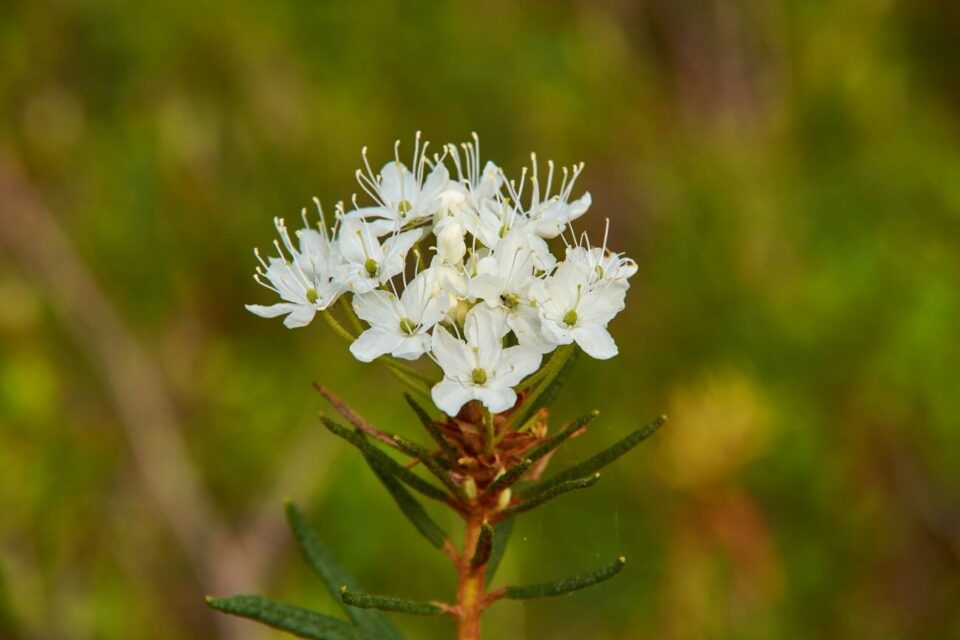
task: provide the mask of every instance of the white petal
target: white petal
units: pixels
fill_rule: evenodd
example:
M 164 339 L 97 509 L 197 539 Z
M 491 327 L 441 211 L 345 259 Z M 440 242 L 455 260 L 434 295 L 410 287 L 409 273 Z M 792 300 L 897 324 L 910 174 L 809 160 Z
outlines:
M 378 357 L 391 352 L 401 344 L 402 338 L 399 334 L 389 332 L 379 328 L 372 328 L 363 332 L 350 346 L 350 352 L 359 360 L 363 362 L 370 362 Z
M 541 314 L 541 335 L 547 340 L 558 345 L 564 345 L 572 343 L 574 340 L 570 330 L 561 325 L 556 321 L 546 317 Z
M 396 161 L 390 161 L 383 166 L 380 172 L 381 181 L 380 184 L 380 194 L 389 204 L 393 205 L 398 203 L 403 199 L 412 200 L 415 194 L 411 194 L 406 181 L 412 175 L 405 165 Z
M 478 387 L 475 393 L 477 399 L 481 401 L 491 412 L 498 413 L 511 408 L 516 402 L 516 394 L 513 389 L 506 387 Z
M 428 175 L 422 187 L 420 198 L 428 201 L 436 198 L 448 185 L 450 178 L 447 168 L 442 164 L 438 164 Z M 431 215 L 436 211 L 427 211 L 423 215 Z M 435 204 L 439 205 L 439 201 Z
M 503 279 L 491 274 L 480 274 L 468 281 L 467 289 L 468 295 L 472 298 L 482 299 L 492 305 L 500 305 L 500 295 L 504 292 L 503 288 L 505 283 Z
M 613 357 L 618 354 L 618 349 L 612 337 L 606 329 L 599 325 L 586 325 L 574 328 L 571 333 L 574 339 L 581 348 L 590 356 L 597 359 L 608 359 Z
M 377 290 L 362 294 L 355 295 L 353 299 L 353 307 L 359 318 L 374 326 L 389 328 L 398 327 L 400 320 L 396 302 L 390 293 Z
M 423 333 L 413 336 L 403 336 L 399 345 L 391 351 L 391 355 L 398 358 L 409 360 L 416 360 L 428 350 L 429 350 L 431 338 L 429 334 Z
M 520 345 L 533 347 L 543 354 L 553 350 L 555 344 L 543 337 L 540 320 L 536 309 L 525 304 L 519 306 L 507 315 L 507 323 L 516 336 Z
M 474 389 L 451 379 L 446 378 L 431 388 L 431 396 L 436 406 L 449 416 L 456 416 L 459 412 L 462 406 L 474 398 Z
M 537 370 L 540 366 L 542 358 L 540 351 L 534 348 L 526 346 L 515 346 L 504 349 L 495 372 L 497 384 L 512 387 L 518 384 L 526 377 Z
M 580 320 L 584 323 L 606 325 L 620 311 L 624 308 L 624 301 L 626 293 L 626 288 L 619 286 L 613 286 L 608 284 L 592 290 L 585 294 L 579 307 Z
M 265 318 L 271 318 L 290 313 L 295 307 L 295 305 L 288 303 L 277 303 L 269 306 L 259 305 L 245 305 L 245 308 L 256 315 Z
M 414 244 L 422 238 L 425 232 L 423 228 L 407 231 L 391 237 L 384 241 L 383 246 L 383 252 L 386 257 L 398 256 L 405 257 Z
M 502 338 L 506 333 L 508 329 L 506 325 L 504 314 L 500 308 L 491 309 L 483 305 L 476 305 L 468 312 L 464 325 L 464 334 L 470 346 L 477 351 L 477 366 L 487 370 L 492 370 L 498 361 L 502 350 Z
M 313 305 L 294 305 L 294 309 L 285 319 L 283 324 L 289 328 L 299 328 L 308 325 L 313 319 L 316 313 L 316 307 Z
M 432 340 L 432 351 L 437 361 L 447 376 L 468 378 L 474 366 L 474 360 L 471 355 L 469 348 L 465 343 L 451 335 L 447 329 L 438 325 L 433 331 Z

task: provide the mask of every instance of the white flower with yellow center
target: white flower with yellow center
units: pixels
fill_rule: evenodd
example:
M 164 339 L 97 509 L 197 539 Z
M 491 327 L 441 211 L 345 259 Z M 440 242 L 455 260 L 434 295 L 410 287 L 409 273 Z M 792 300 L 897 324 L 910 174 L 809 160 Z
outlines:
M 469 281 L 467 289 L 470 296 L 479 299 L 513 331 L 519 344 L 535 348 L 542 353 L 551 352 L 555 345 L 542 337 L 538 313 L 529 296 L 530 287 L 535 283 L 533 252 L 526 243 L 527 237 L 519 230 L 512 230 L 499 244 L 492 254 L 482 258 L 477 265 L 477 274 Z
M 429 350 L 431 339 L 429 331 L 443 318 L 446 311 L 447 301 L 432 290 L 431 273 L 423 271 L 407 284 L 399 298 L 394 294 L 380 289 L 354 296 L 353 307 L 359 317 L 370 325 L 350 346 L 351 353 L 360 361 L 369 362 L 385 354 L 414 361 Z
M 540 367 L 541 355 L 536 349 L 524 346 L 502 347 L 502 340 L 507 330 L 505 324 L 484 306 L 475 306 L 467 315 L 464 325 L 464 341 L 455 337 L 440 324 L 434 329 L 432 344 L 433 356 L 444 372 L 444 379 L 432 388 L 432 397 L 436 405 L 448 415 L 455 417 L 466 402 L 478 399 L 490 412 L 499 413 L 515 405 L 517 395 L 513 387 Z
M 372 224 L 361 221 L 344 218 L 340 226 L 337 244 L 342 260 L 338 273 L 339 278 L 347 288 L 355 293 L 365 293 L 381 286 L 403 271 L 408 253 L 414 244 L 424 236 L 424 229 L 415 229 L 391 235 L 381 243 Z
M 358 170 L 356 176 L 361 187 L 376 202 L 374 206 L 358 208 L 347 214 L 347 219 L 375 219 L 391 221 L 392 225 L 389 230 L 395 231 L 419 224 L 435 215 L 440 209 L 443 202 L 441 195 L 449 184 L 449 172 L 439 157 L 434 164 L 426 157 L 427 142 L 421 145 L 420 132 L 417 131 L 412 165 L 409 169 L 399 158 L 399 140 L 395 145 L 395 160 L 385 164 L 378 174 L 373 173 L 366 155 L 366 147 L 362 152 L 366 171 Z M 433 168 L 426 173 L 431 163 Z
M 345 289 L 336 276 L 339 255 L 328 235 L 321 211 L 317 230 L 310 228 L 304 209 L 303 215 L 304 227 L 296 232 L 300 247 L 293 245 L 284 221 L 279 218 L 273 219 L 282 243 L 274 241 L 279 257 L 270 257 L 266 262 L 256 249 L 255 254 L 260 263 L 254 277 L 258 283 L 278 294 L 282 301 L 272 305 L 246 305 L 247 310 L 261 317 L 270 318 L 285 315 L 284 324 L 289 328 L 303 327 L 310 323 L 318 310 L 326 309 Z
M 611 286 L 590 288 L 591 271 L 580 264 L 562 262 L 550 277 L 533 285 L 531 294 L 537 302 L 544 338 L 558 345 L 576 343 L 586 354 L 598 359 L 608 359 L 618 354 L 617 347 L 606 326 L 623 308 L 626 288 Z

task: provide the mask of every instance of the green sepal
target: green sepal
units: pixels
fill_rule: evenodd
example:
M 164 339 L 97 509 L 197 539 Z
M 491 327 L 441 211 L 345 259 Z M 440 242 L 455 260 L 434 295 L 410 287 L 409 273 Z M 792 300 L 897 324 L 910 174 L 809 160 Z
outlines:
M 370 442 L 361 432 L 350 429 L 325 416 L 321 416 L 321 421 L 330 432 L 342 438 L 360 450 L 370 464 L 379 466 L 387 473 L 395 476 L 412 488 L 429 498 L 444 501 L 448 499 L 447 493 L 414 473 L 374 446 Z
M 422 602 L 389 596 L 373 595 L 351 590 L 345 586 L 340 589 L 340 596 L 343 603 L 351 607 L 356 607 L 366 609 L 372 609 L 417 615 L 438 615 L 444 612 L 440 606 L 429 602 Z
M 440 448 L 449 462 L 454 466 L 460 456 L 450 444 L 440 430 L 435 422 L 423 407 L 421 407 L 409 393 L 403 393 L 406 401 L 417 415 L 421 423 L 425 429 Z
M 253 620 L 300 637 L 315 640 L 377 640 L 381 636 L 372 635 L 341 620 L 320 614 L 304 608 L 274 601 L 254 595 L 239 595 L 234 597 L 220 598 L 207 597 L 206 602 L 211 608 L 228 614 Z
M 419 532 L 437 549 L 443 549 L 448 537 L 426 512 L 422 505 L 411 495 L 397 479 L 368 458 L 368 464 L 390 493 L 401 510 Z
M 471 562 L 471 567 L 479 567 L 489 561 L 491 555 L 494 537 L 494 529 L 487 522 L 483 522 Z
M 519 488 L 518 495 L 526 496 L 545 491 L 556 485 L 592 474 L 598 470 L 611 463 L 654 434 L 666 421 L 666 416 L 661 415 L 650 423 L 640 428 L 602 452 L 579 464 L 567 469 L 548 479 Z
M 555 582 L 528 586 L 508 586 L 504 588 L 504 596 L 509 599 L 524 599 L 559 596 L 586 588 L 605 581 L 617 575 L 622 569 L 626 561 L 622 555 L 614 562 L 594 572 L 579 574 L 569 578 Z
M 572 436 L 585 427 L 594 419 L 599 415 L 599 411 L 595 410 L 573 420 L 569 425 L 543 443 L 533 449 L 527 453 L 527 457 L 534 461 L 538 460 L 556 449 Z
M 462 487 L 456 483 L 450 475 L 425 448 L 400 436 L 394 436 L 393 440 L 399 446 L 401 450 L 415 457 L 436 477 L 445 485 L 450 492 L 462 501 L 466 501 L 467 497 Z
M 519 514 L 533 509 L 558 496 L 575 490 L 584 489 L 593 486 L 600 479 L 600 474 L 596 472 L 593 476 L 564 482 L 557 484 L 553 484 L 544 490 L 529 496 L 522 502 L 507 508 L 497 514 L 497 519 L 506 520 Z
M 331 595 L 338 600 L 340 587 L 346 585 L 353 590 L 359 588 L 352 576 L 337 562 L 332 553 L 309 526 L 301 513 L 293 503 L 288 501 L 286 505 L 286 514 L 289 525 L 309 565 L 321 578 Z M 358 627 L 386 640 L 403 640 L 397 628 L 382 614 L 374 611 L 362 611 L 345 607 L 346 612 Z
M 486 583 L 491 582 L 494 577 L 504 555 L 513 530 L 514 520 L 510 519 L 505 521 L 500 522 L 494 526 L 491 554 L 487 562 L 486 577 Z
M 524 459 L 506 471 L 492 482 L 487 488 L 487 493 L 491 495 L 497 494 L 511 486 L 521 478 L 530 468 L 533 464 L 535 460 L 528 457 Z

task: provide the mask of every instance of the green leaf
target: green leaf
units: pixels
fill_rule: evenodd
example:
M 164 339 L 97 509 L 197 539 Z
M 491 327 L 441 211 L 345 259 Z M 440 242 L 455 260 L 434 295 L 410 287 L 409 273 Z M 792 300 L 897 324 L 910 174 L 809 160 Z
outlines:
M 511 486 L 522 477 L 534 463 L 534 459 L 526 458 L 521 461 L 509 469 L 493 481 L 487 488 L 487 493 L 491 495 L 496 495 Z
M 384 472 L 397 477 L 409 486 L 427 497 L 445 502 L 448 498 L 447 493 L 414 473 L 374 446 L 361 432 L 350 429 L 325 416 L 321 416 L 321 420 L 327 429 L 337 436 L 342 438 L 359 449 L 371 465 L 376 465 L 382 468 Z
M 557 596 L 569 593 L 598 584 L 615 576 L 621 571 L 626 561 L 622 556 L 611 564 L 594 572 L 581 574 L 560 581 L 528 586 L 509 586 L 504 588 L 505 597 L 511 599 L 525 599 Z
M 551 485 L 544 490 L 528 497 L 522 502 L 501 511 L 495 516 L 500 520 L 506 520 L 520 514 L 533 509 L 558 496 L 571 491 L 587 488 L 594 485 L 599 480 L 600 474 L 596 473 L 592 476 Z
M 452 494 L 462 501 L 466 501 L 468 499 L 462 487 L 456 483 L 448 472 L 440 466 L 436 459 L 425 449 L 419 445 L 400 436 L 394 436 L 393 440 L 399 446 L 401 450 L 415 457 L 436 477 L 445 485 Z
M 311 611 L 307 609 L 274 601 L 254 595 L 240 595 L 226 598 L 205 598 L 208 606 L 224 613 L 253 620 L 293 634 L 299 637 L 315 640 L 377 640 L 378 636 L 369 634 L 343 621 Z
M 567 379 L 578 356 L 579 350 L 575 344 L 559 346 L 545 366 L 545 377 L 536 394 L 528 401 L 521 415 L 513 424 L 522 426 L 540 407 L 549 407 L 555 399 L 560 390 Z
M 545 389 L 541 392 L 539 397 L 533 410 L 543 407 L 549 407 L 556 398 L 569 376 L 578 358 L 580 351 L 576 346 L 571 345 L 571 351 L 562 365 L 559 371 Z
M 406 393 L 403 395 L 408 403 L 417 415 L 422 425 L 439 447 L 451 464 L 455 464 L 460 456 L 447 440 L 440 430 L 436 423 L 430 416 L 425 409 L 420 406 L 410 394 Z
M 422 506 L 403 486 L 396 478 L 371 461 L 367 458 L 371 468 L 390 493 L 401 510 L 419 532 L 437 549 L 442 549 L 447 541 L 447 536 L 426 512 Z
M 611 463 L 654 434 L 666 421 L 666 416 L 660 416 L 643 427 L 638 429 L 602 452 L 583 462 L 563 471 L 549 479 L 519 488 L 517 493 L 522 496 L 543 492 L 556 485 L 592 474 L 603 467 Z
M 595 410 L 574 420 L 562 430 L 542 444 L 536 447 L 527 453 L 527 457 L 534 461 L 539 459 L 550 453 L 560 446 L 568 439 L 585 427 L 594 419 L 599 415 L 599 411 Z
M 505 553 L 513 528 L 514 520 L 510 519 L 499 523 L 494 526 L 494 528 L 491 553 L 487 563 L 486 578 L 488 584 L 493 578 Z
M 340 589 L 340 595 L 343 603 L 352 607 L 367 609 L 374 609 L 417 615 L 438 615 L 444 612 L 440 606 L 429 602 L 421 602 L 395 597 L 369 594 L 351 590 L 345 586 Z
M 287 502 L 286 507 L 287 520 L 308 563 L 321 578 L 331 595 L 339 600 L 340 587 L 345 585 L 352 589 L 359 588 L 352 576 L 338 563 L 329 549 L 309 526 L 300 512 L 292 502 Z M 402 640 L 402 636 L 393 624 L 381 613 L 345 608 L 347 613 L 358 627 L 386 640 Z
M 486 522 L 482 522 L 481 530 L 471 562 L 471 566 L 476 567 L 483 565 L 488 561 L 491 555 L 494 532 L 493 528 Z

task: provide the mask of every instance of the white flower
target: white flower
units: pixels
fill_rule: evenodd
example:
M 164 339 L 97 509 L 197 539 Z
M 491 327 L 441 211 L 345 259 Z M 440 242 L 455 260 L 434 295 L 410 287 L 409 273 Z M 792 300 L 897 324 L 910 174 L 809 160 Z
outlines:
M 258 283 L 277 293 L 283 301 L 269 306 L 259 305 L 246 305 L 247 310 L 261 317 L 269 318 L 285 315 L 284 324 L 289 328 L 303 327 L 310 323 L 318 310 L 326 309 L 345 289 L 335 277 L 339 256 L 327 233 L 321 209 L 318 230 L 309 228 L 305 209 L 303 215 L 304 227 L 296 232 L 299 242 L 299 248 L 295 247 L 290 238 L 283 219 L 277 218 L 273 219 L 284 247 L 275 241 L 279 257 L 271 257 L 267 263 L 255 249 L 255 254 L 261 265 L 254 276 Z M 283 248 L 289 253 L 289 259 L 284 255 Z
M 467 316 L 464 328 L 465 341 L 456 338 L 440 325 L 435 328 L 432 343 L 433 355 L 445 374 L 443 380 L 432 388 L 432 397 L 435 404 L 448 415 L 456 416 L 464 404 L 472 400 L 480 400 L 490 412 L 499 413 L 510 408 L 516 403 L 516 393 L 512 387 L 539 368 L 542 356 L 537 350 L 526 346 L 502 347 L 502 339 L 507 329 L 492 312 L 481 306 L 473 308 Z
M 345 218 L 341 223 L 338 236 L 338 247 L 343 260 L 337 275 L 345 286 L 355 293 L 364 293 L 375 289 L 403 271 L 407 254 L 415 243 L 421 239 L 424 234 L 424 229 L 416 229 L 392 235 L 381 243 L 368 223 Z
M 529 296 L 530 288 L 537 280 L 533 273 L 534 267 L 533 252 L 526 244 L 527 237 L 519 230 L 512 230 L 499 244 L 492 254 L 481 259 L 477 265 L 477 275 L 468 282 L 468 291 L 471 297 L 480 299 L 498 316 L 503 319 L 516 336 L 520 344 L 535 348 L 542 353 L 550 352 L 555 344 L 542 337 L 538 313 Z
M 450 221 L 455 221 L 464 227 L 475 226 L 477 214 L 483 203 L 494 198 L 499 193 L 504 180 L 503 173 L 497 165 L 488 161 L 481 171 L 480 166 L 480 156 L 479 137 L 474 133 L 472 142 L 462 143 L 463 157 L 461 162 L 461 155 L 456 145 L 452 144 L 446 146 L 447 157 L 452 161 L 458 178 L 450 181 L 441 195 L 441 205 L 435 223 L 435 231 L 442 230 Z
M 566 166 L 561 169 L 562 176 L 557 194 L 551 195 L 554 181 L 555 168 L 553 161 L 548 161 L 548 170 L 545 184 L 541 193 L 536 155 L 531 153 L 532 170 L 529 182 L 531 191 L 529 207 L 524 211 L 524 216 L 530 224 L 529 231 L 543 238 L 555 238 L 574 220 L 583 215 L 590 207 L 592 199 L 588 192 L 575 201 L 570 202 L 573 187 L 584 166 L 583 162 L 568 169 Z M 513 201 L 519 205 L 524 195 L 524 171 L 519 187 L 515 187 L 512 183 L 508 183 L 507 190 Z
M 522 232 L 523 246 L 531 251 L 534 266 L 542 271 L 549 271 L 555 266 L 556 260 L 544 239 L 536 233 L 535 225 L 532 221 L 503 198 L 499 197 L 484 201 L 476 211 L 476 217 L 467 220 L 467 228 L 484 246 L 495 250 L 503 238 L 514 231 Z
M 609 231 L 609 218 L 605 230 L 603 243 L 601 247 L 591 247 L 587 237 L 584 233 L 579 240 L 579 244 L 575 246 L 568 246 L 566 250 L 565 262 L 580 265 L 590 273 L 589 280 L 589 287 L 594 288 L 610 285 L 615 286 L 629 287 L 628 279 L 636 273 L 638 267 L 635 261 L 621 254 L 612 252 L 607 250 L 607 242 Z
M 575 342 L 590 356 L 599 359 L 609 359 L 618 353 L 617 347 L 606 327 L 610 320 L 623 308 L 626 288 L 611 286 L 593 288 L 589 286 L 591 272 L 580 264 L 562 262 L 552 276 L 532 286 L 532 293 L 538 304 L 543 336 L 556 344 L 568 344 Z
M 594 248 L 585 235 L 576 236 L 571 224 L 592 206 L 589 192 L 574 200 L 572 191 L 584 164 L 556 171 L 552 161 L 540 176 L 536 155 L 514 182 L 494 162 L 481 163 L 479 137 L 458 146 L 448 144 L 430 157 L 418 131 L 410 165 L 400 162 L 398 142 L 392 160 L 375 174 L 363 149 L 363 170 L 357 172 L 358 183 L 374 202 L 361 208 L 355 195 L 350 213 L 338 204 L 335 228 L 329 233 L 322 219 L 316 230 L 306 225 L 292 237 L 278 219 L 278 255 L 261 261 L 255 278 L 282 298 L 272 306 L 248 305 L 249 311 L 265 317 L 284 315 L 287 327 L 304 326 L 345 292 L 353 293 L 352 309 L 369 325 L 349 348 L 357 359 L 370 362 L 386 354 L 413 361 L 425 353 L 442 367 L 445 378 L 431 390 L 435 403 L 448 414 L 455 415 L 467 401 L 478 400 L 494 413 L 508 410 L 516 401 L 515 386 L 539 367 L 542 356 L 560 345 L 577 344 L 592 357 L 604 359 L 616 355 L 617 347 L 606 326 L 622 308 L 630 280 L 637 270 L 635 261 L 607 249 L 607 232 L 602 245 Z M 416 276 L 407 283 L 408 253 L 426 237 L 435 243 L 416 252 Z M 567 248 L 560 263 L 547 241 L 560 236 Z M 421 270 L 425 258 L 431 266 Z
M 377 218 L 391 221 L 395 231 L 431 217 L 439 211 L 442 203 L 441 194 L 449 184 L 449 171 L 439 160 L 425 177 L 429 161 L 426 156 L 427 142 L 420 146 L 420 132 L 416 133 L 412 170 L 399 160 L 399 140 L 395 146 L 395 160 L 385 164 L 377 176 L 373 173 L 366 156 L 366 147 L 362 152 L 367 173 L 358 170 L 356 174 L 358 182 L 364 190 L 377 204 L 371 207 L 359 208 L 347 214 L 350 219 L 362 219 Z
M 381 290 L 375 290 L 354 296 L 353 306 L 358 316 L 370 325 L 350 346 L 351 353 L 360 361 L 369 362 L 387 353 L 399 358 L 415 360 L 429 350 L 431 338 L 429 331 L 445 314 L 447 304 L 446 300 L 435 294 L 432 288 L 431 275 L 424 270 L 407 284 L 399 299 L 391 293 Z

